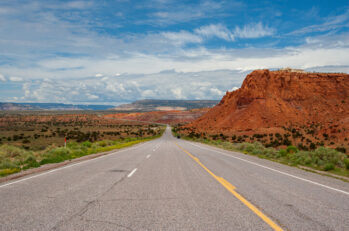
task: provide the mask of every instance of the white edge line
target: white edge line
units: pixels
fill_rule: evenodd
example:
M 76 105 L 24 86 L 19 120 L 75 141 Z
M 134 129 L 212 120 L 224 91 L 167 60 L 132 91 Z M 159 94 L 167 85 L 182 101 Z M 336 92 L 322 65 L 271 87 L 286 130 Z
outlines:
M 119 153 L 136 149 L 148 143 L 146 142 L 136 147 L 131 148 L 118 151 L 98 157 L 92 159 L 86 160 L 73 164 L 58 168 L 47 171 L 44 172 L 39 174 L 28 177 L 15 181 L 11 182 L 6 184 L 0 185 L 0 188 L 6 187 L 7 186 L 25 181 L 31 179 L 41 176 L 57 171 L 75 166 L 82 164 L 91 162 L 97 160 L 99 160 L 105 157 L 115 154 Z
M 130 173 L 129 173 L 127 177 L 131 177 L 137 170 L 137 168 L 136 168 Z
M 218 153 L 219 153 L 226 156 L 240 160 L 257 166 L 273 171 L 287 176 L 291 177 L 316 185 L 332 190 L 348 195 L 349 195 L 349 192 L 348 192 L 335 188 L 329 186 L 316 182 L 306 179 L 300 177 L 284 172 L 256 163 L 245 159 L 230 155 L 213 149 L 211 149 L 194 144 L 190 142 L 187 142 L 190 144 L 197 147 Z

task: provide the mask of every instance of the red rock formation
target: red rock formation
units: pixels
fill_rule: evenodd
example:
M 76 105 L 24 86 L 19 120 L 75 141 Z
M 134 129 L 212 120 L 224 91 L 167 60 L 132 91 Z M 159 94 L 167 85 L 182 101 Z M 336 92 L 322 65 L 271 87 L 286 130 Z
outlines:
M 285 71 L 256 70 L 246 77 L 240 89 L 232 92 L 227 92 L 218 105 L 213 108 L 207 113 L 190 124 L 188 128 L 193 129 L 199 132 L 215 133 L 220 132 L 227 133 L 231 133 L 239 131 L 256 131 L 265 128 L 271 128 L 287 126 L 301 126 L 313 124 L 319 124 L 324 131 L 334 126 L 340 128 L 342 137 L 349 137 L 349 74 L 325 73 L 308 73 Z

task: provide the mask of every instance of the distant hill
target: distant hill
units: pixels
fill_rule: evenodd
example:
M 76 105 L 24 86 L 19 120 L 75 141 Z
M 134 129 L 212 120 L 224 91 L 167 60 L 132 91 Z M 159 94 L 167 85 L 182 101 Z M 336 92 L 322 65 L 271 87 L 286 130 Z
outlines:
M 144 99 L 146 100 L 141 100 L 133 102 L 134 103 L 120 105 L 114 108 L 114 110 L 121 111 L 134 112 L 161 111 L 180 110 L 178 111 L 190 110 L 200 108 L 210 108 L 214 106 L 219 103 L 219 100 L 164 100 Z
M 17 111 L 38 110 L 52 110 L 50 111 L 59 110 L 106 110 L 114 108 L 116 106 L 110 105 L 75 105 L 71 104 L 51 103 L 9 103 L 5 102 L 1 103 L 0 101 L 0 110 L 5 111 Z
M 251 136 L 250 142 L 258 140 L 269 146 L 287 145 L 291 142 L 299 147 L 312 149 L 316 146 L 329 146 L 336 147 L 341 145 L 349 148 L 349 74 L 337 73 L 311 73 L 300 70 L 285 69 L 277 71 L 261 70 L 252 71 L 245 79 L 240 89 L 231 92 L 227 92 L 218 105 L 214 107 L 204 115 L 187 126 L 187 131 L 202 134 L 224 135 L 228 137 L 240 136 L 242 142 L 246 137 Z

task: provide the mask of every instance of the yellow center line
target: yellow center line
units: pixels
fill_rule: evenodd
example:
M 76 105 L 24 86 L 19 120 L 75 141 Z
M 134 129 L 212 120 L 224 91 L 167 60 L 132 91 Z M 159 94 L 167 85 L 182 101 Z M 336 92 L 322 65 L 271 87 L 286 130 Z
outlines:
M 204 165 L 201 163 L 199 159 L 186 150 L 176 143 L 177 146 L 186 153 L 194 160 L 204 169 L 215 179 L 222 185 L 238 199 L 251 210 L 258 216 L 273 229 L 277 231 L 283 231 L 283 229 L 275 223 L 252 204 L 241 195 L 235 191 L 236 187 L 226 180 L 224 178 L 217 176 Z

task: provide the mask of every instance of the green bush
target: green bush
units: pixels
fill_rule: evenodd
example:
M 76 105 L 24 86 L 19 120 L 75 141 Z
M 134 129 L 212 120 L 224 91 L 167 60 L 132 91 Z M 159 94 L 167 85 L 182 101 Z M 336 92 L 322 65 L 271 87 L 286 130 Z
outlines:
M 297 147 L 290 145 L 292 146 L 288 146 L 286 150 L 287 152 L 288 153 L 292 153 L 290 154 L 294 153 L 297 153 L 298 151 Z
M 13 158 L 25 155 L 25 154 L 29 152 L 25 150 L 18 147 L 7 145 L 4 145 L 0 146 L 0 155 L 6 157 Z
M 346 167 L 346 169 L 348 169 L 349 171 L 349 158 L 345 158 L 344 161 L 343 161 Z
M 70 149 L 61 147 L 62 148 L 57 148 L 53 149 L 49 152 L 45 154 L 44 153 L 44 157 L 40 162 L 40 164 L 55 163 L 61 162 L 68 159 L 71 159 L 71 151 Z
M 19 172 L 21 169 L 19 168 L 12 168 L 10 169 L 0 169 L 0 175 L 1 177 L 9 175 L 15 173 Z
M 284 149 L 280 149 L 279 152 L 278 152 L 281 157 L 283 157 L 287 155 L 287 151 Z
M 341 168 L 344 167 L 344 160 L 346 157 L 346 155 L 331 148 L 319 147 L 313 152 L 311 152 L 311 155 L 315 155 L 317 157 L 325 163 L 331 163 Z
M 105 141 L 101 141 L 97 143 L 99 144 L 98 145 L 102 147 L 106 147 L 107 146 L 107 142 Z
M 325 171 L 329 171 L 334 169 L 335 167 L 333 163 L 329 163 L 325 164 L 325 165 L 323 169 Z
M 86 141 L 82 143 L 82 146 L 89 148 L 93 145 L 92 144 L 90 141 Z
M 35 157 L 36 156 L 31 155 L 27 157 L 23 164 L 23 169 L 26 169 L 38 167 L 40 166 L 40 163 L 38 163 Z
M 0 165 L 0 169 L 10 169 L 17 168 L 17 165 L 13 162 L 8 159 L 5 159 L 1 161 Z

